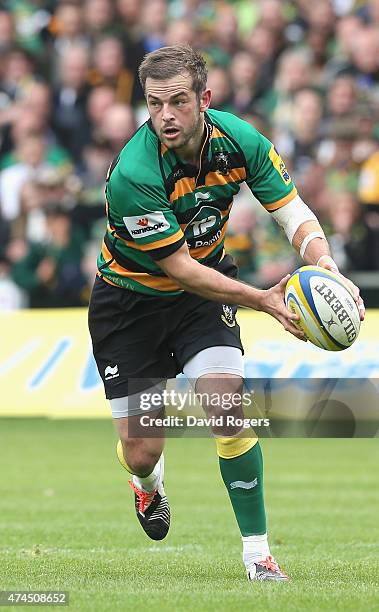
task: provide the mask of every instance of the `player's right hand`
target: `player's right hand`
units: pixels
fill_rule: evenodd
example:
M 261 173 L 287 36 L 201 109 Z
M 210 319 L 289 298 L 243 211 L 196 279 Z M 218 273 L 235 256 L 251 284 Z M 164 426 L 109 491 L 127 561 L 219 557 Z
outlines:
M 262 290 L 262 294 L 260 300 L 260 305 L 259 310 L 263 311 L 269 314 L 279 321 L 283 325 L 284 329 L 300 340 L 307 341 L 306 337 L 303 331 L 296 326 L 296 323 L 299 319 L 298 315 L 292 312 L 285 307 L 284 297 L 286 285 L 290 277 L 290 273 L 278 283 L 269 289 L 267 290 Z
M 363 300 L 360 295 L 360 291 L 358 287 L 349 279 L 344 276 L 340 273 L 336 264 L 332 258 L 328 255 L 324 255 L 318 260 L 317 265 L 325 269 L 332 271 L 341 276 L 344 281 L 348 286 L 350 290 L 357 305 L 359 312 L 360 316 L 360 320 L 363 321 L 365 317 L 365 308 Z

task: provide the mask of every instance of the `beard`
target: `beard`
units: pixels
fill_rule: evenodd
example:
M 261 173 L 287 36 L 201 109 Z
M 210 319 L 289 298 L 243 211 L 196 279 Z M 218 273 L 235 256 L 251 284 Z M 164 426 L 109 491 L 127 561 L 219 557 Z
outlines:
M 163 131 L 160 132 L 160 140 L 167 148 L 172 149 L 185 149 L 191 146 L 192 143 L 196 142 L 197 137 L 202 134 L 203 126 L 203 120 L 201 114 L 197 111 L 192 124 L 186 128 L 180 127 L 177 135 L 173 138 L 167 138 Z

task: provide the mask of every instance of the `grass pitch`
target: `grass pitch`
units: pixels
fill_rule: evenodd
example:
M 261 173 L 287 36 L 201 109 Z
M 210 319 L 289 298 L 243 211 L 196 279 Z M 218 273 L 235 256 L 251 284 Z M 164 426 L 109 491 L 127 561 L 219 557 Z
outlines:
M 245 578 L 238 532 L 227 495 L 219 475 L 214 442 L 206 439 L 168 440 L 166 454 L 166 486 L 172 509 L 173 521 L 170 535 L 162 543 L 154 543 L 144 535 L 134 515 L 132 494 L 126 483 L 127 476 L 115 459 L 115 435 L 110 421 L 51 421 L 40 419 L 0 419 L 0 589 L 39 590 L 65 590 L 71 592 L 69 609 L 96 612 L 135 610 L 262 611 L 275 610 L 378 610 L 379 595 L 378 582 L 378 471 L 379 449 L 378 440 L 264 440 L 262 444 L 265 458 L 266 492 L 272 551 L 292 579 L 288 584 L 248 583 Z

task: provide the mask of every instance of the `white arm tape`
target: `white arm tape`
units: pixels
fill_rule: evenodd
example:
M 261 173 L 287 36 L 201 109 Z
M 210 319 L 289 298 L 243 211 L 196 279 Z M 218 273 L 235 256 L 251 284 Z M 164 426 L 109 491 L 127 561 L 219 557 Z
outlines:
M 301 257 L 303 258 L 305 253 L 305 251 L 309 243 L 310 242 L 315 238 L 320 238 L 325 240 L 325 236 L 323 232 L 317 231 L 313 232 L 312 232 L 305 236 L 305 237 L 300 246 L 299 252 Z
M 275 212 L 271 213 L 276 222 L 282 227 L 290 243 L 292 243 L 292 240 L 297 230 L 301 224 L 307 221 L 318 221 L 315 215 L 298 195 L 295 198 Z

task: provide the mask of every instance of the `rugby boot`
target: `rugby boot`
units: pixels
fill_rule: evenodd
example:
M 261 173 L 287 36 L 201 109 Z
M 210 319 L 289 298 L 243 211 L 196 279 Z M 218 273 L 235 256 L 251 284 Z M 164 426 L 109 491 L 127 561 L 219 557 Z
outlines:
M 261 581 L 265 580 L 276 581 L 286 581 L 290 578 L 282 571 L 277 563 L 273 557 L 270 555 L 263 560 L 258 561 L 253 563 L 247 567 L 247 576 L 248 580 L 253 581 Z
M 164 490 L 163 479 L 163 454 L 160 462 L 162 462 L 161 479 L 156 490 L 149 492 L 142 489 L 136 483 L 136 478 L 128 481 L 135 494 L 135 508 L 137 517 L 145 533 L 153 540 L 161 540 L 165 538 L 169 530 L 170 524 L 170 507 Z

